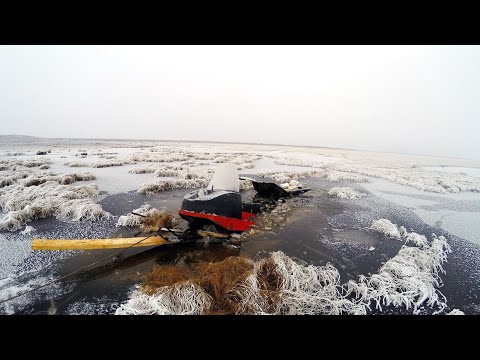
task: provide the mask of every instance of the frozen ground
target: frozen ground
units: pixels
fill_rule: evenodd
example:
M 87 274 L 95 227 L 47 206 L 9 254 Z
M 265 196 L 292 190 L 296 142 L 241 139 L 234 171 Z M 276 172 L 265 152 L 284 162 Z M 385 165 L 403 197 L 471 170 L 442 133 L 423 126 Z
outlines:
M 251 257 L 262 252 L 280 250 L 314 264 L 324 264 L 325 259 L 337 266 L 341 274 L 348 278 L 364 270 L 375 271 L 382 261 L 372 260 L 373 266 L 364 268 L 342 263 L 341 257 L 354 258 L 355 251 L 378 252 L 378 238 L 369 235 L 371 223 L 384 217 L 412 231 L 423 232 L 428 239 L 431 231 L 454 240 L 453 258 L 477 271 L 480 240 L 480 161 L 399 154 L 376 153 L 324 148 L 261 145 L 186 143 L 142 141 L 16 138 L 0 137 L 0 185 L 0 222 L 12 216 L 11 195 L 13 190 L 24 192 L 38 185 L 25 186 L 47 177 L 62 187 L 94 185 L 98 187 L 98 196 L 92 193 L 93 201 L 114 217 L 74 222 L 76 217 L 54 219 L 49 215 L 44 219 L 41 211 L 26 220 L 17 231 L 0 231 L 0 300 L 41 281 L 35 276 L 41 271 L 42 278 L 60 274 L 103 256 L 93 252 L 32 252 L 30 248 L 32 237 L 64 238 L 107 237 L 114 232 L 117 218 L 146 203 L 159 207 L 165 207 L 175 213 L 187 188 L 200 186 L 209 179 L 215 166 L 222 162 L 233 162 L 239 167 L 239 173 L 271 177 L 280 182 L 297 179 L 312 186 L 312 199 L 304 211 L 293 211 L 283 231 L 275 231 L 282 223 L 267 224 L 262 232 L 249 235 L 252 241 L 244 244 L 242 253 Z M 43 296 L 28 296 L 0 309 L 4 312 L 49 313 L 112 313 L 111 303 L 124 303 L 132 286 L 140 281 L 149 264 L 141 262 L 123 276 L 122 280 L 109 278 L 87 282 L 70 292 L 70 284 L 44 292 Z M 61 176 L 74 173 L 94 175 L 94 180 L 79 181 L 66 185 L 59 183 Z M 120 282 L 123 293 L 117 297 L 102 293 L 107 285 L 106 280 Z M 474 286 L 467 308 L 475 313 L 478 289 L 466 278 L 457 280 Z M 313 215 L 310 205 L 326 216 L 324 224 L 303 221 Z M 62 298 L 62 305 L 53 305 L 43 298 Z M 34 226 L 35 232 L 20 234 L 26 225 Z M 34 166 L 36 162 L 45 162 L 45 168 Z M 47 155 L 36 155 L 39 150 L 47 150 Z M 336 215 L 337 204 L 341 204 L 342 212 Z M 394 256 L 391 250 L 385 261 Z M 141 188 L 151 190 L 142 194 Z M 95 301 L 100 302 L 96 312 Z

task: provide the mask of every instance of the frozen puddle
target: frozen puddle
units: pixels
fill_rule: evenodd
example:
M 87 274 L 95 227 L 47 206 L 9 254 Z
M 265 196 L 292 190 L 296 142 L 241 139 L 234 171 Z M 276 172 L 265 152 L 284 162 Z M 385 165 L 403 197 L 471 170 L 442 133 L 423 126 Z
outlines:
M 375 195 L 399 205 L 409 208 L 413 211 L 424 221 L 429 225 L 445 230 L 453 234 L 480 245 L 480 200 L 480 193 L 467 192 L 442 194 L 425 192 L 409 187 L 379 179 L 374 179 L 370 178 L 370 182 L 361 185 L 367 190 Z

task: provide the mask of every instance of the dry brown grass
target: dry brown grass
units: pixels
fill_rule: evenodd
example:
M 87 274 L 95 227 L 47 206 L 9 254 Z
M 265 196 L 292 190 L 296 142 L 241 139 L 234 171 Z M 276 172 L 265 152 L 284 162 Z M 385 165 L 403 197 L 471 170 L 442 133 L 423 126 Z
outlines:
M 164 286 L 169 286 L 180 282 L 187 281 L 192 275 L 190 268 L 171 265 L 155 265 L 146 276 L 144 283 L 142 287 L 143 292 L 152 295 L 160 288 Z
M 261 296 L 265 298 L 268 303 L 268 312 L 273 313 L 275 305 L 280 301 L 280 296 L 279 292 L 282 286 L 283 277 L 278 270 L 277 266 L 272 258 L 268 258 L 260 267 L 260 268 L 257 272 L 257 279 L 259 286 Z
M 199 286 L 212 298 L 212 306 L 205 312 L 209 314 L 237 314 L 238 304 L 236 297 L 235 288 L 244 282 L 248 276 L 252 273 L 254 267 L 253 262 L 243 257 L 230 257 L 220 262 L 212 263 L 194 263 L 184 266 L 179 266 L 165 265 L 153 267 L 150 272 L 146 277 L 142 287 L 142 291 L 150 295 L 155 294 L 158 289 L 164 286 L 168 286 L 184 282 L 189 282 Z M 268 287 L 264 291 L 270 291 L 276 288 L 276 281 L 265 274 L 265 279 L 261 280 L 263 285 Z M 272 295 L 272 304 L 276 298 Z
M 159 212 L 155 212 L 146 216 L 143 220 L 141 227 L 146 231 L 158 231 L 162 227 L 173 228 L 173 217 L 171 213 L 164 211 Z

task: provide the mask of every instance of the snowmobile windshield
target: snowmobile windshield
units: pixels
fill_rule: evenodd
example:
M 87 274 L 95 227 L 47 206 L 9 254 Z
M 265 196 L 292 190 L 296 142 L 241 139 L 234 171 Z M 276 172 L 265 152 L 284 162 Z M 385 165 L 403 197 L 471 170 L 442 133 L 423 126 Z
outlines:
M 222 190 L 239 192 L 240 186 L 238 171 L 236 165 L 228 163 L 224 163 L 226 164 L 221 164 L 217 167 L 213 176 L 206 190 Z

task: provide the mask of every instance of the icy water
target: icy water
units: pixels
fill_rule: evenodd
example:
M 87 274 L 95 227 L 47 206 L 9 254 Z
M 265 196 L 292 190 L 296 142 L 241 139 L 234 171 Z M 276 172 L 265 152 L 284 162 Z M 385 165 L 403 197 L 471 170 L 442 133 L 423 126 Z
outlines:
M 229 256 L 247 256 L 252 258 L 266 256 L 269 252 L 280 250 L 291 256 L 315 265 L 333 264 L 340 272 L 342 283 L 364 274 L 374 273 L 400 250 L 402 243 L 368 230 L 372 222 L 380 218 L 386 218 L 428 237 L 432 232 L 446 235 L 453 249 L 445 266 L 446 274 L 441 276 L 444 286 L 440 289 L 447 299 L 447 305 L 451 308 L 458 308 L 470 314 L 480 314 L 480 283 L 478 275 L 480 268 L 480 247 L 427 224 L 411 210 L 371 194 L 355 202 L 328 197 L 327 192 L 331 187 L 330 183 L 317 179 L 309 179 L 304 183 L 314 189 L 300 197 L 280 201 L 278 208 L 282 209 L 277 216 L 270 218 L 272 224 L 262 224 L 262 229 L 254 230 L 239 249 L 223 244 L 203 242 L 128 249 L 121 255 L 71 277 L 51 288 L 13 300 L 1 311 L 28 314 L 112 314 L 119 305 L 127 300 L 131 291 L 138 286 L 154 264 L 177 264 L 220 261 Z M 125 214 L 146 202 L 156 207 L 165 207 L 176 214 L 185 191 L 174 190 L 148 196 L 131 193 L 118 194 L 107 196 L 101 201 L 103 207 L 115 215 Z M 65 275 L 114 253 L 119 250 L 71 251 L 64 260 L 57 261 L 44 268 L 32 265 L 32 270 L 15 281 L 24 284 L 35 279 L 44 279 Z M 89 230 L 99 226 L 110 231 L 108 235 L 133 236 L 136 230 L 117 230 L 111 220 L 107 223 L 81 223 L 85 230 L 78 237 L 89 235 Z M 55 221 L 49 223 L 36 224 L 41 235 L 62 232 L 62 226 L 70 225 Z M 43 256 L 53 252 L 39 251 L 31 255 L 32 259 Z M 385 309 L 384 313 L 406 313 L 401 309 Z M 252 190 L 243 194 L 247 198 L 253 195 Z M 185 227 L 186 223 L 180 219 L 179 228 Z M 361 185 L 356 187 L 360 190 L 366 191 Z

